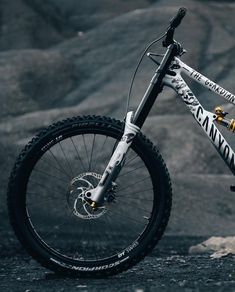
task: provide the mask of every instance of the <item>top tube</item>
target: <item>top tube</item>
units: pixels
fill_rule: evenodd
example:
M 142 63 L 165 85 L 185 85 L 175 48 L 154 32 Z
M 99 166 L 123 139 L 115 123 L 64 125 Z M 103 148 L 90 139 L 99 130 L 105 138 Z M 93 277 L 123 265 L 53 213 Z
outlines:
M 224 98 L 228 101 L 233 104 L 235 104 L 235 95 L 234 95 L 228 91 L 200 73 L 193 69 L 189 66 L 187 65 L 178 58 L 175 58 L 176 62 L 178 62 L 181 67 L 181 71 L 187 75 L 189 77 L 208 89 L 213 92 Z

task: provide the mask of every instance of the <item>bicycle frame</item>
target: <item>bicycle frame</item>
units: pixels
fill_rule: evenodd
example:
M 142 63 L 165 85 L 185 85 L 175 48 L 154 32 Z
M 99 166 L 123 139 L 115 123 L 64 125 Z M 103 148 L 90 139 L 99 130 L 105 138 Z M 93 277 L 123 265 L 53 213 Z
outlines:
M 224 98 L 231 103 L 235 104 L 235 96 L 231 93 L 201 74 L 184 63 L 178 58 L 175 59 L 172 66 L 176 68 L 172 70 L 177 75 L 173 76 L 166 74 L 162 82 L 167 86 L 173 88 L 183 101 L 190 110 L 193 116 L 204 131 L 218 152 L 230 169 L 233 174 L 235 174 L 235 153 L 214 123 L 217 117 L 215 113 L 205 110 L 198 100 L 192 92 L 180 74 L 183 73 L 203 86 Z
M 209 79 L 187 65 L 178 58 L 180 45 L 175 42 L 169 46 L 142 99 L 135 113 L 131 112 L 127 113 L 124 132 L 120 141 L 117 145 L 115 150 L 107 166 L 97 187 L 89 191 L 85 196 L 92 201 L 91 206 L 95 208 L 104 201 L 105 194 L 117 177 L 125 161 L 126 154 L 131 145 L 132 141 L 139 132 L 147 117 L 157 97 L 165 85 L 166 86 L 173 88 L 190 110 L 197 122 L 202 128 L 223 159 L 234 175 L 235 175 L 235 153 L 214 123 L 217 118 L 217 114 L 205 110 L 196 97 L 192 92 L 180 74 L 183 73 L 200 84 L 224 98 L 235 105 L 235 96 Z

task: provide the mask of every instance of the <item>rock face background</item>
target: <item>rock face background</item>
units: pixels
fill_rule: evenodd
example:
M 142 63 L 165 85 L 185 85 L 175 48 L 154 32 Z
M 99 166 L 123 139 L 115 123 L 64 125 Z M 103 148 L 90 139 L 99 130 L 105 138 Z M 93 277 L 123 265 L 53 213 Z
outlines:
M 28 140 L 41 129 L 53 122 L 69 116 L 88 114 L 107 115 L 122 119 L 124 114 L 126 98 L 132 74 L 138 59 L 146 44 L 161 34 L 180 6 L 188 7 L 188 14 L 176 32 L 175 38 L 182 43 L 189 52 L 182 58 L 185 62 L 232 92 L 235 92 L 234 76 L 235 72 L 235 3 L 231 1 L 172 1 L 130 0 L 126 1 L 108 0 L 97 1 L 55 0 L 2 0 L 0 6 L 1 31 L 0 36 L 0 127 L 1 193 L 0 216 L 2 227 L 8 228 L 5 197 L 7 180 L 15 159 L 19 151 Z M 233 177 L 208 140 L 182 103 L 170 89 L 165 89 L 154 106 L 142 131 L 158 145 L 168 166 L 172 178 L 174 195 L 173 208 L 168 230 L 168 234 L 203 235 L 235 235 L 235 195 L 229 191 L 229 186 L 235 182 Z M 155 67 L 150 61 L 145 59 L 137 75 L 132 94 L 131 107 L 135 109 L 143 94 L 154 71 Z M 211 110 L 217 105 L 223 105 L 231 117 L 235 117 L 235 107 L 193 83 L 192 88 L 204 106 Z M 231 145 L 235 146 L 233 134 L 227 133 L 225 129 L 221 129 Z M 159 52 L 163 51 L 159 43 L 150 50 Z

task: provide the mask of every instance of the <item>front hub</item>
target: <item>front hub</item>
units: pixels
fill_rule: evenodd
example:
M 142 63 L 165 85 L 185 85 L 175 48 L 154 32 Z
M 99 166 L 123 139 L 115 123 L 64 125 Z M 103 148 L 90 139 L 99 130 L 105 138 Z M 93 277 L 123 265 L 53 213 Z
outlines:
M 107 208 L 107 204 L 100 206 L 96 207 L 87 195 L 89 191 L 95 188 L 99 182 L 102 177 L 101 175 L 93 172 L 85 172 L 77 176 L 72 179 L 69 185 L 69 189 L 67 195 L 67 202 L 70 209 L 73 213 L 76 216 L 83 219 L 96 219 L 100 217 L 106 213 L 108 209 Z M 109 191 L 105 202 L 110 202 L 114 200 L 115 196 L 114 192 Z

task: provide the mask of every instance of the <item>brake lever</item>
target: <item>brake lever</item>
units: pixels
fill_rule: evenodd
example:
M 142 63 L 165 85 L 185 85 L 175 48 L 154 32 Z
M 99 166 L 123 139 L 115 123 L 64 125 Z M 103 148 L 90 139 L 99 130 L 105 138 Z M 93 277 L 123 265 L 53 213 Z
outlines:
M 182 49 L 181 54 L 180 52 L 180 56 L 181 56 L 186 53 L 187 53 L 187 50 L 186 49 Z

